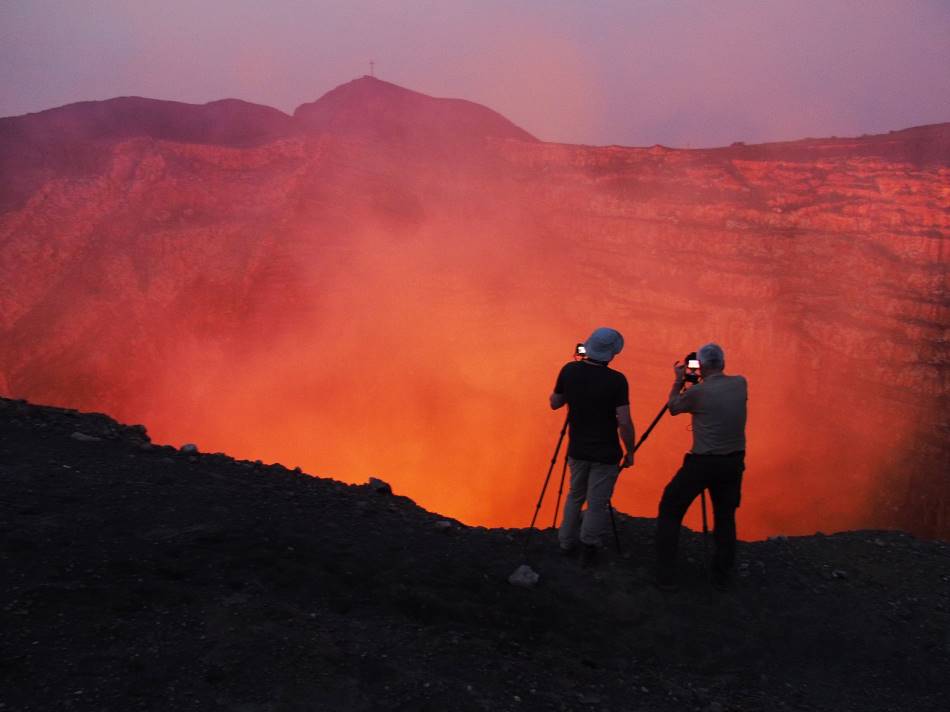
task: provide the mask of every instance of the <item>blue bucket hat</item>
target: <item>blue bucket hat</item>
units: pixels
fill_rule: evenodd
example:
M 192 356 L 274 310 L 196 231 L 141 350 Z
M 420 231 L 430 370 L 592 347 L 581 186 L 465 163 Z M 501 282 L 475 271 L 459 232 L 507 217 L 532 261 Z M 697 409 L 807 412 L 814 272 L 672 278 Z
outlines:
M 588 358 L 597 361 L 608 362 L 612 360 L 614 356 L 622 351 L 624 344 L 624 340 L 621 334 L 617 330 L 606 327 L 600 327 L 594 331 L 584 344 L 586 349 Z

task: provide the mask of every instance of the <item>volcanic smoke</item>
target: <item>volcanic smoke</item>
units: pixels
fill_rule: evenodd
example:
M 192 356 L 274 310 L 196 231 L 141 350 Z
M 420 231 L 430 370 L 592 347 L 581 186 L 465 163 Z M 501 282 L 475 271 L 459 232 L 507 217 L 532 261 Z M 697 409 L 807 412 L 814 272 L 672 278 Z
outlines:
M 41 402 L 106 412 L 122 421 L 146 423 L 152 439 L 301 467 L 311 474 L 358 482 L 377 475 L 425 507 L 476 525 L 526 526 L 563 418 L 545 404 L 558 370 L 592 328 L 607 324 L 623 332 L 628 346 L 612 365 L 629 376 L 634 420 L 640 432 L 664 404 L 674 361 L 710 339 L 726 347 L 727 372 L 746 374 L 750 384 L 747 469 L 739 525 L 741 538 L 863 527 L 899 526 L 930 535 L 947 535 L 947 243 L 950 125 L 927 127 L 873 137 L 695 151 L 543 144 L 483 106 L 432 98 L 364 77 L 289 115 L 234 100 L 196 106 L 137 99 L 82 104 L 0 121 L 0 392 Z M 636 516 L 655 516 L 659 495 L 690 442 L 687 418 L 666 416 L 619 482 L 614 505 Z

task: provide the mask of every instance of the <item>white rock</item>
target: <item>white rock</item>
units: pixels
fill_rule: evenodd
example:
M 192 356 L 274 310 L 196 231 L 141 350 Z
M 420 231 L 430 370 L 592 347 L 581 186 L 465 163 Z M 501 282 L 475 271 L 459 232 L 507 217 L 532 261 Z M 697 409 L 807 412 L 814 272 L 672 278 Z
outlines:
M 510 584 L 517 586 L 528 588 L 534 587 L 538 583 L 540 576 L 529 566 L 525 564 L 520 566 L 510 575 L 508 580 Z
M 76 431 L 71 434 L 71 438 L 77 441 L 84 442 L 97 442 L 101 441 L 101 438 L 89 435 Z

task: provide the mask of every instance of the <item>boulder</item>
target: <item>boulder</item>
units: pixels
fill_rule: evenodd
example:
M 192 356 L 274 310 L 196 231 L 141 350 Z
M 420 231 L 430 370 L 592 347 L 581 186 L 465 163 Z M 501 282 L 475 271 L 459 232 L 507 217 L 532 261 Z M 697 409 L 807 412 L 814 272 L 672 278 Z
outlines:
M 369 477 L 368 484 L 377 494 L 392 495 L 392 488 L 388 483 L 375 477 Z
M 508 580 L 511 585 L 527 588 L 532 588 L 537 585 L 540 577 L 529 565 L 522 564 L 509 576 Z

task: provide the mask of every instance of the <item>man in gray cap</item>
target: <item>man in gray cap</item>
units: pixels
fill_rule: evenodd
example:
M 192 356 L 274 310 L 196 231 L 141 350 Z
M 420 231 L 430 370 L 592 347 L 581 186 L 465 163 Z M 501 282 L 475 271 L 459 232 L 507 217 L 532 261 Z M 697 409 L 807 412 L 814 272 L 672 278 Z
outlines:
M 565 500 L 562 523 L 558 533 L 561 552 L 567 554 L 575 552 L 580 542 L 582 565 L 593 565 L 608 521 L 610 501 L 620 469 L 633 466 L 634 428 L 630 415 L 628 382 L 623 374 L 608 367 L 609 362 L 623 349 L 623 336 L 614 329 L 602 327 L 595 330 L 585 343 L 586 358 L 566 364 L 559 373 L 550 401 L 552 410 L 568 405 L 569 436 L 568 461 L 571 472 L 570 490 Z M 582 519 L 581 508 L 586 500 L 588 509 Z M 625 448 L 626 454 L 621 450 L 618 432 Z
M 717 343 L 707 343 L 697 351 L 702 382 L 685 389 L 685 365 L 677 363 L 674 367 L 676 376 L 668 401 L 671 416 L 689 412 L 692 416 L 693 444 L 681 467 L 665 489 L 659 507 L 656 537 L 657 559 L 657 583 L 662 589 L 675 589 L 675 563 L 681 521 L 693 500 L 705 489 L 709 490 L 713 506 L 715 551 L 712 571 L 714 584 L 721 588 L 730 584 L 734 562 L 736 543 L 735 511 L 740 502 L 742 475 L 744 471 L 745 431 L 747 408 L 747 381 L 742 375 L 728 376 L 723 373 L 725 363 L 723 350 Z

